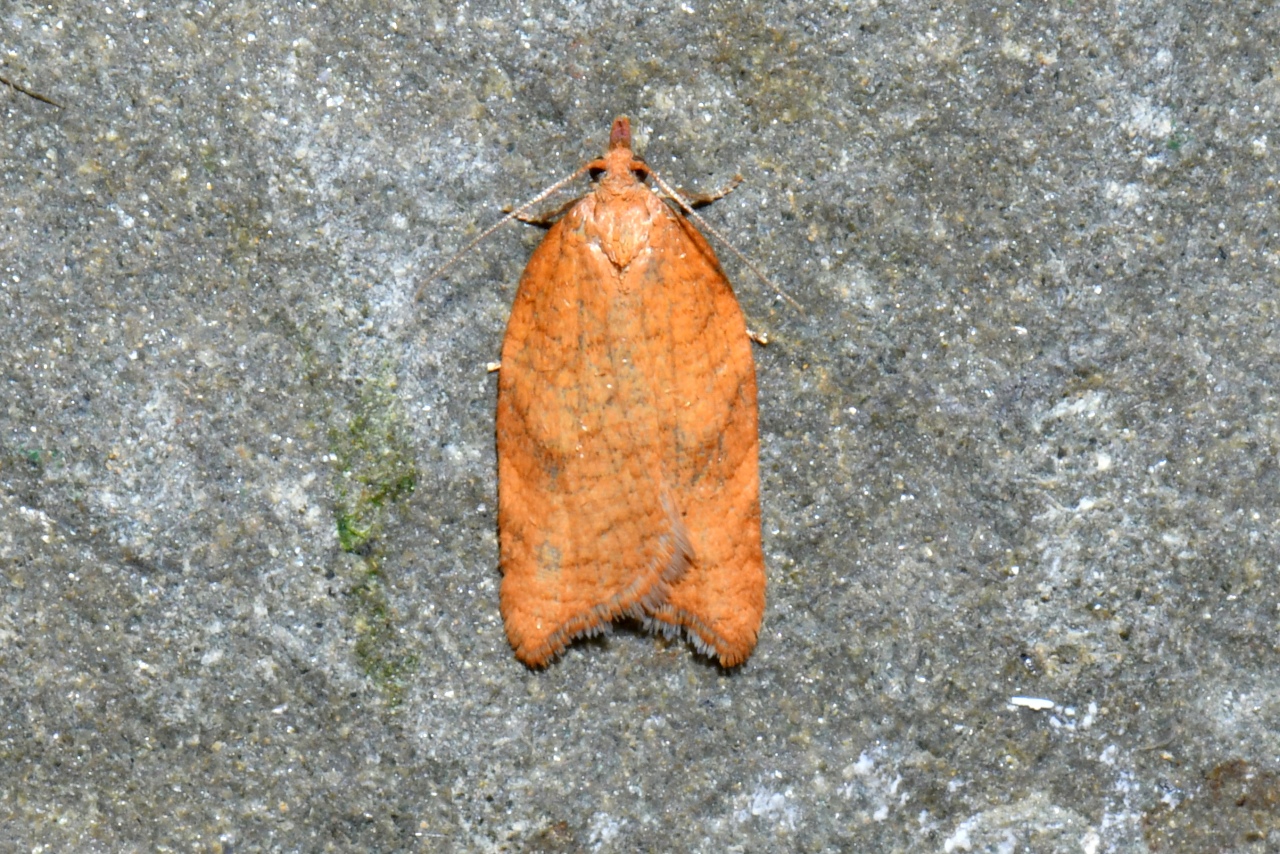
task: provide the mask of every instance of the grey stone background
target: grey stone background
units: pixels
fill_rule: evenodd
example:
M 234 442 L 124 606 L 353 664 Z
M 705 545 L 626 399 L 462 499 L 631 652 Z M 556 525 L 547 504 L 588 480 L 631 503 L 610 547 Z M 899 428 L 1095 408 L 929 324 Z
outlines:
M 0 848 L 28 851 L 1275 851 L 1280 844 L 1280 646 L 1276 286 L 1280 5 L 1254 2 L 538 3 L 7 2 L 0 6 L 0 75 L 62 106 L 0 86 Z M 603 150 L 612 117 L 632 115 L 642 153 L 668 180 L 695 189 L 747 181 L 705 214 L 803 304 L 797 313 L 721 252 L 751 323 L 773 336 L 756 354 L 761 394 L 762 496 L 770 598 L 760 645 L 746 666 L 726 674 L 686 647 L 624 628 L 535 674 L 511 657 L 497 611 L 492 375 L 515 282 L 540 230 L 511 225 L 412 302 L 423 278 L 484 225 Z

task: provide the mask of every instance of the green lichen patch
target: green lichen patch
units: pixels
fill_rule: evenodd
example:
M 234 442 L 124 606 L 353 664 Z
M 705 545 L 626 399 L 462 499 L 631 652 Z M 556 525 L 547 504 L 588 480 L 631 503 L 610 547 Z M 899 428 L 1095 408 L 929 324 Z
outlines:
M 380 566 L 374 558 L 361 558 L 358 563 L 357 580 L 346 592 L 351 612 L 351 626 L 355 634 L 354 653 L 362 671 L 372 681 L 376 684 L 390 706 L 400 706 L 409 681 L 417 670 L 418 661 L 416 656 L 406 651 L 397 628 L 397 615 L 389 603 Z
M 409 447 L 407 423 L 394 391 L 395 385 L 388 370 L 386 376 L 366 383 L 354 411 L 331 430 L 331 452 L 335 461 L 333 515 L 340 548 L 351 557 L 345 574 L 350 581 L 345 591 L 354 636 L 354 653 L 364 674 L 377 685 L 390 705 L 397 706 L 418 663 L 416 657 L 406 650 L 397 625 L 398 616 L 389 598 L 380 537 L 399 507 L 414 491 L 418 475 Z
M 65 464 L 65 460 L 60 450 L 52 449 L 32 448 L 22 446 L 12 449 L 6 454 L 0 451 L 0 468 L 3 468 L 3 457 L 8 456 L 14 463 L 21 463 L 33 469 L 42 471 L 47 468 L 57 467 Z
M 343 551 L 353 554 L 367 554 L 372 542 L 381 532 L 395 505 L 414 491 L 418 476 L 407 439 L 408 429 L 394 393 L 394 382 L 388 379 L 367 383 L 356 412 L 350 415 L 347 423 L 331 431 L 331 448 L 336 461 L 334 516 L 339 542 Z

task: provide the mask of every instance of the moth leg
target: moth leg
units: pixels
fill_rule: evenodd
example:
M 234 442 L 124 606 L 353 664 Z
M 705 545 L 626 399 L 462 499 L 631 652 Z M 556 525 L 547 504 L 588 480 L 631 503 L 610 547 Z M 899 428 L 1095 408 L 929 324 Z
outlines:
M 706 206 L 726 196 L 734 190 L 743 180 L 742 175 L 734 175 L 729 182 L 720 188 L 711 192 L 699 193 L 688 191 L 683 188 L 677 188 L 677 192 L 690 207 L 699 208 Z
M 537 214 L 527 213 L 515 213 L 515 218 L 524 223 L 543 227 L 549 227 L 574 205 L 580 200 L 575 198 L 567 201 L 556 208 L 549 211 Z M 503 208 L 504 212 L 510 214 L 513 209 L 508 205 Z

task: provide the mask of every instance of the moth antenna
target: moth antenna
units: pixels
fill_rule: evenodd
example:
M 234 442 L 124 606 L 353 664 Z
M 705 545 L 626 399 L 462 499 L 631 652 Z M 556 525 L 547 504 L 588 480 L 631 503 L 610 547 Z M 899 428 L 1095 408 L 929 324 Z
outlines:
M 660 188 L 679 205 L 683 212 L 726 247 L 749 269 L 756 275 L 765 286 L 774 291 L 800 313 L 804 314 L 803 309 L 798 302 L 766 275 L 721 233 L 696 212 L 688 200 L 680 193 L 674 189 L 650 167 L 648 171 Z
M 590 170 L 600 168 L 601 164 L 597 160 L 583 166 L 568 176 L 554 183 L 520 206 L 512 210 L 450 257 L 446 262 L 426 277 L 415 293 L 414 300 L 419 301 L 427 287 L 443 276 L 447 271 L 484 240 L 510 221 L 517 219 L 528 210 Z

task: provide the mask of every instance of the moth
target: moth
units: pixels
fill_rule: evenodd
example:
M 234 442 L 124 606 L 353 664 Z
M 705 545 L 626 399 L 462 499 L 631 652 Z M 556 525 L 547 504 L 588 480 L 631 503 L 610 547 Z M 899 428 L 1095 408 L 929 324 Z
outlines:
M 732 289 L 708 242 L 684 214 L 689 205 L 669 189 L 665 200 L 646 183 L 651 171 L 632 151 L 629 119 L 614 120 L 605 157 L 586 164 L 595 185 L 553 224 L 527 264 L 516 293 L 502 349 L 497 408 L 498 514 L 501 571 L 500 607 L 509 640 L 519 661 L 543 667 L 576 638 L 601 633 L 617 618 L 632 618 L 669 636 L 683 636 L 727 668 L 743 663 L 756 645 L 765 603 L 758 474 L 757 390 L 748 329 Z

